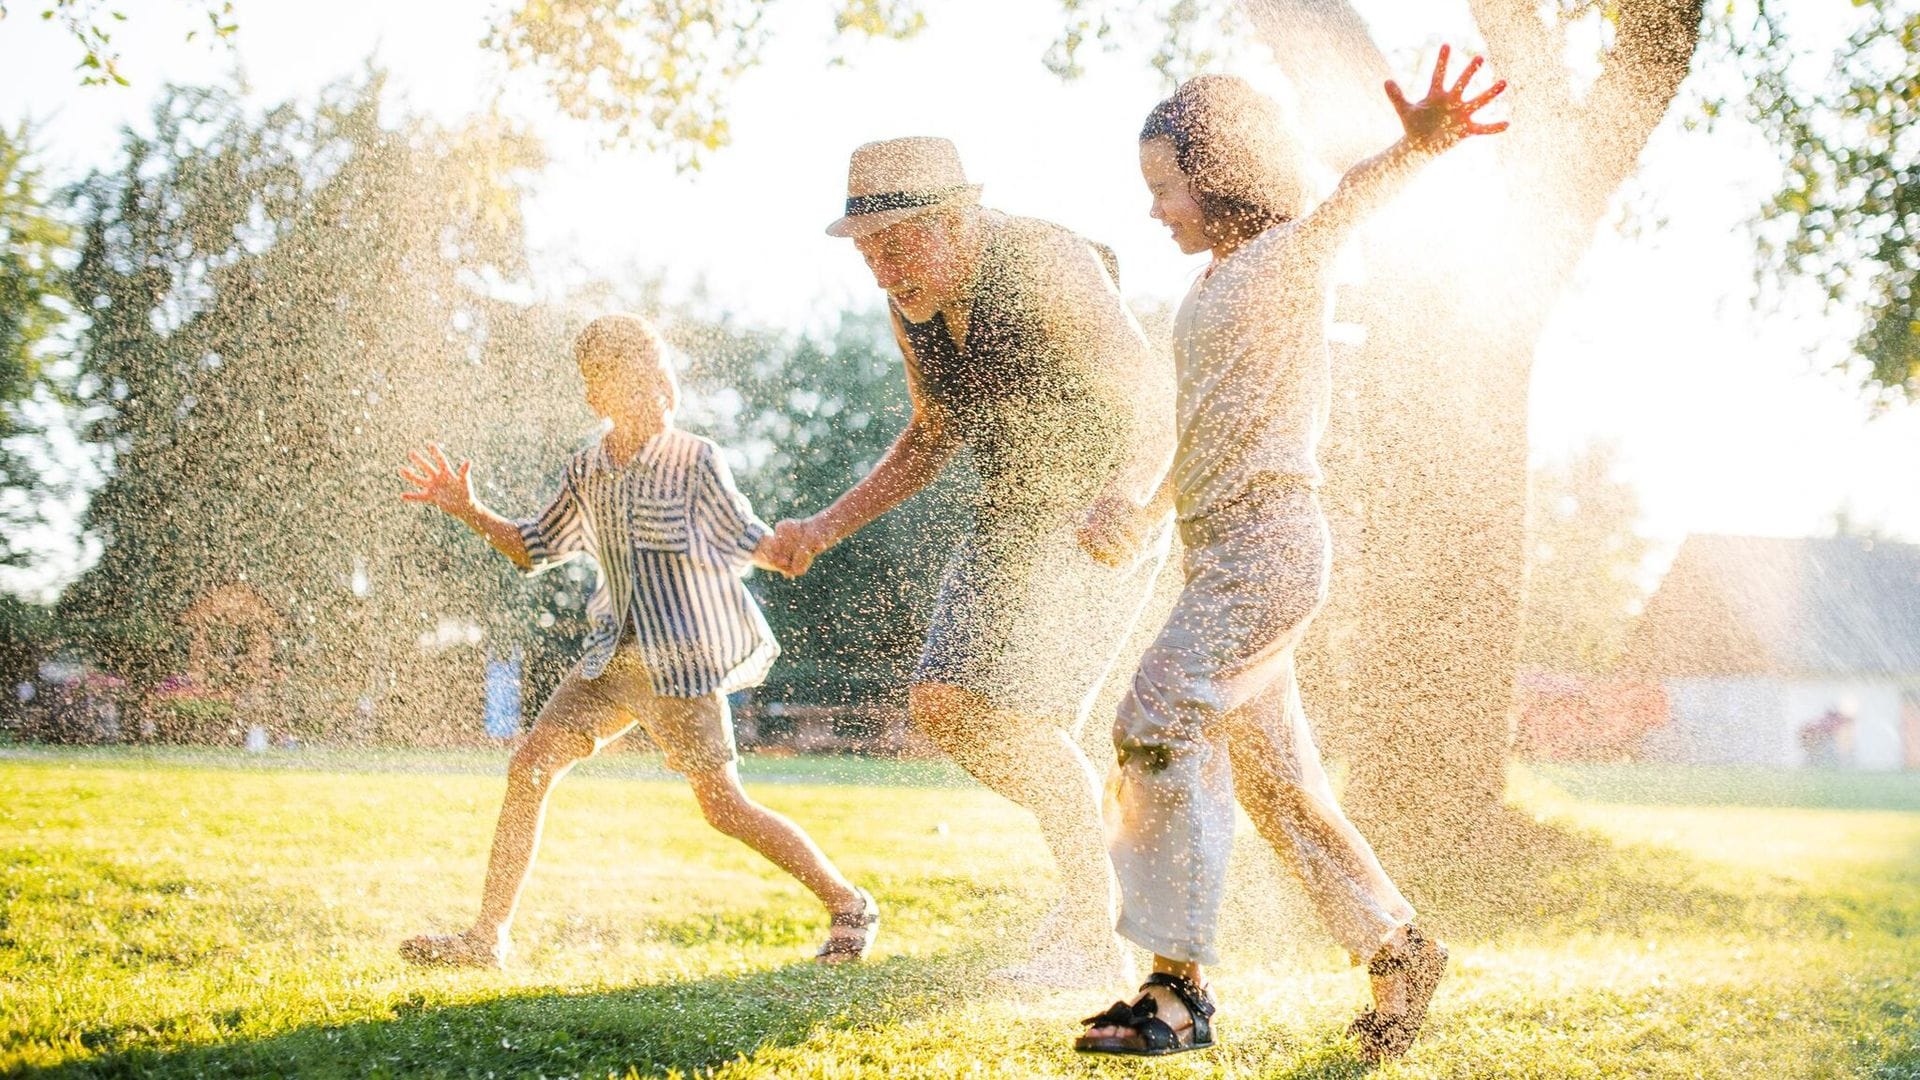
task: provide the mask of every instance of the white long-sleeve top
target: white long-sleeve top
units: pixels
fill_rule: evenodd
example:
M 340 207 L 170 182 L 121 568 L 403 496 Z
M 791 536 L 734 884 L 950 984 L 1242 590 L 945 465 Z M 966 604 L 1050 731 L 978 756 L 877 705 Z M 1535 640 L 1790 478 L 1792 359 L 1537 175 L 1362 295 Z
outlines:
M 1332 268 L 1340 246 L 1367 213 L 1391 196 L 1427 153 L 1402 143 L 1353 168 L 1328 198 L 1307 215 L 1269 228 L 1217 263 L 1192 286 L 1176 315 L 1173 330 L 1178 441 L 1172 467 L 1178 517 L 1190 521 L 1239 497 L 1264 478 L 1291 479 L 1316 488 L 1323 479 L 1316 454 L 1331 408 L 1331 373 L 1327 333 L 1332 314 Z

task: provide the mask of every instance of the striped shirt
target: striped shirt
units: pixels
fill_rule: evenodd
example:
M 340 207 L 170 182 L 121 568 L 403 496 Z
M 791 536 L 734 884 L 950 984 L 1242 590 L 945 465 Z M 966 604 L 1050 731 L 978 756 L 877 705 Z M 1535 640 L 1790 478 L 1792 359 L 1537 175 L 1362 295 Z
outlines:
M 590 629 L 584 641 L 582 672 L 589 680 L 600 676 L 625 636 L 640 649 L 656 694 L 687 699 L 759 685 L 780 649 L 744 581 L 755 548 L 772 531 L 754 515 L 713 442 L 672 428 L 652 438 L 623 468 L 613 465 L 601 441 L 571 457 L 559 493 L 539 517 L 517 523 L 536 574 L 585 554 L 598 563 L 599 581 L 588 606 Z

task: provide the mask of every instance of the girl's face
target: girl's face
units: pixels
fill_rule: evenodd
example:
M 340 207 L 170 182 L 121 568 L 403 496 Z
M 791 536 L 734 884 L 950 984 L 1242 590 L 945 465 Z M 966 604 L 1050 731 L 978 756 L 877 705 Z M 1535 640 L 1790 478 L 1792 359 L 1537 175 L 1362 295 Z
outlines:
M 1152 199 L 1150 215 L 1168 227 L 1174 241 L 1183 253 L 1192 254 L 1210 249 L 1213 245 L 1207 233 L 1204 215 L 1199 204 L 1193 197 L 1188 177 L 1180 170 L 1171 140 L 1161 137 L 1141 142 L 1139 148 L 1141 172 Z

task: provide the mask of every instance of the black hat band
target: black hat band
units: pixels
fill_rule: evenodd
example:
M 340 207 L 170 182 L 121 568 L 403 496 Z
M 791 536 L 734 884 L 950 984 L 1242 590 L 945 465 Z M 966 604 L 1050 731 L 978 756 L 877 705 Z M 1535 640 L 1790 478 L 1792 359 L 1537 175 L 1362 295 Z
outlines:
M 954 195 L 967 190 L 969 186 L 964 184 L 934 192 L 888 192 L 847 198 L 845 205 L 845 215 L 849 217 L 860 216 L 894 210 L 924 207 L 940 203 Z

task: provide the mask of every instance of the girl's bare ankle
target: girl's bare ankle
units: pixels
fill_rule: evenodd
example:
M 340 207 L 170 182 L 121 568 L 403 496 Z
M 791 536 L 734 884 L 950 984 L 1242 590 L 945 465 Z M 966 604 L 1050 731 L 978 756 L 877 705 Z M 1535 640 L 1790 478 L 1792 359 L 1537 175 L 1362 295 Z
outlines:
M 1409 934 L 1410 924 L 1403 924 L 1396 927 L 1383 940 L 1383 945 L 1395 952 L 1407 949 L 1412 944 Z

